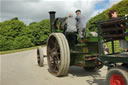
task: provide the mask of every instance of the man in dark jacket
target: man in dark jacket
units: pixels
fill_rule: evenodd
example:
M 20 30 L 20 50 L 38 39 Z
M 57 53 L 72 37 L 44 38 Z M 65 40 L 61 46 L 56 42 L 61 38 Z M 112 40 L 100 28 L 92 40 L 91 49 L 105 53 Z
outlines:
M 82 14 L 81 16 L 81 11 L 80 10 L 76 10 L 76 15 L 77 15 L 75 19 L 77 20 L 77 24 L 76 24 L 80 38 L 84 38 L 85 34 L 85 18 Z

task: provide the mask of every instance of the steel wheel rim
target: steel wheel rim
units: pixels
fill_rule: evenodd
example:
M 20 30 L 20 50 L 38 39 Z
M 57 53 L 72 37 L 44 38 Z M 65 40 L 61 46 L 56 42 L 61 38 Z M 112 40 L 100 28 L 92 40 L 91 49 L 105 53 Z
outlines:
M 56 74 L 59 70 L 60 65 L 61 61 L 61 59 L 60 55 L 61 57 L 60 52 L 60 48 L 56 38 L 52 36 L 49 40 L 48 47 L 48 51 L 47 49 L 48 55 L 48 62 L 51 72 L 55 73 Z
M 122 76 L 121 76 L 118 74 L 114 74 L 113 76 L 112 74 L 110 81 L 111 81 L 111 85 L 125 85 L 125 81 Z

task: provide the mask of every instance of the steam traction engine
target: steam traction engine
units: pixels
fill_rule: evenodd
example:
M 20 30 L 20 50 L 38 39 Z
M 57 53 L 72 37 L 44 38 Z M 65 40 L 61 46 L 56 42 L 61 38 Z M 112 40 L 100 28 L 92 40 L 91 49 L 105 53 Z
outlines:
M 67 40 L 66 36 L 64 30 L 65 32 L 65 26 L 63 25 L 65 21 L 66 18 L 56 18 L 55 20 L 55 13 L 56 12 L 52 11 L 48 13 L 50 14 L 50 19 L 51 33 L 47 41 L 47 55 L 43 55 L 43 51 L 41 47 L 40 46 L 37 50 L 37 61 L 39 66 L 43 66 L 43 57 L 46 56 L 47 58 L 49 69 L 50 73 L 51 73 L 56 76 L 64 76 L 68 74 L 69 66 L 73 66 L 71 65 L 83 67 L 85 70 L 90 71 L 94 71 L 94 70 L 102 68 L 102 62 L 98 60 L 98 40 L 97 36 L 94 36 L 89 33 L 90 32 L 86 33 L 85 39 L 80 39 L 78 33 L 74 33 L 72 34 L 78 36 L 76 37 L 77 43 L 71 40 Z M 89 35 L 88 37 L 87 35 L 88 33 Z

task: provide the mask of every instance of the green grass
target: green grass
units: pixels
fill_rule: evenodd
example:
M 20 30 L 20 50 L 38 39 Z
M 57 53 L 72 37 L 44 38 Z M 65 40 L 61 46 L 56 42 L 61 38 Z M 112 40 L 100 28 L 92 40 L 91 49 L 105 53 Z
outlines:
M 40 46 L 36 46 L 34 47 L 26 48 L 13 50 L 5 51 L 0 51 L 0 55 L 8 54 L 13 53 L 24 51 L 35 49 L 36 49 Z M 42 45 L 43 48 L 45 45 Z
M 124 49 L 120 48 L 120 45 L 119 40 L 115 40 L 117 41 L 114 41 L 114 45 L 115 53 L 122 52 L 123 50 Z M 107 42 L 106 44 L 109 50 L 109 53 L 112 53 L 112 46 L 111 42 Z

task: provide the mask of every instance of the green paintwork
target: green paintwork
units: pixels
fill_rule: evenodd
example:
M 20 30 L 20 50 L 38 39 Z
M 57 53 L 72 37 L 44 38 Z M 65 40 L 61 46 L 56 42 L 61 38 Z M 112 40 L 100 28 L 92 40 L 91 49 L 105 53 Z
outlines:
M 88 37 L 85 39 L 89 42 L 98 42 L 98 38 L 96 37 Z
M 77 38 L 78 43 L 76 44 L 74 45 L 76 46 L 69 46 L 70 48 L 70 59 L 71 57 L 70 64 L 72 65 L 84 67 L 95 67 L 96 65 L 97 58 L 98 54 L 98 37 L 91 36 L 90 32 L 86 27 L 86 35 L 85 39 L 80 39 L 78 34 L 76 32 Z M 59 19 L 57 22 L 57 25 L 54 25 L 53 29 L 53 33 L 60 32 L 60 33 L 64 33 L 64 31 L 61 27 L 62 23 L 60 23 Z M 95 59 L 91 60 L 91 56 L 92 58 L 95 57 Z

